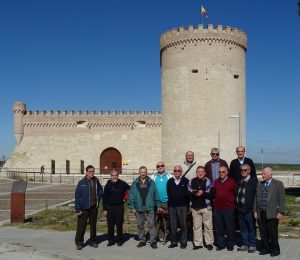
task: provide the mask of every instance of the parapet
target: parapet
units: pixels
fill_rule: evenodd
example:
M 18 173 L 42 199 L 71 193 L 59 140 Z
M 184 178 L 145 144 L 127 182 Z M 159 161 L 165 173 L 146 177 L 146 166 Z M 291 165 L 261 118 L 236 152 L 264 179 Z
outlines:
M 176 28 L 169 31 L 161 35 L 160 40 L 160 45 L 161 53 L 168 48 L 176 45 L 189 43 L 208 42 L 218 42 L 236 45 L 242 48 L 246 51 L 247 49 L 247 36 L 245 32 L 241 30 L 227 26 L 223 27 L 222 25 L 214 25 L 210 24 L 204 29 L 203 24 L 199 24 L 197 29 L 192 24 L 188 28 L 182 27 Z
M 13 112 L 16 113 L 25 113 L 26 111 L 26 104 L 23 102 L 15 102 L 13 106 Z

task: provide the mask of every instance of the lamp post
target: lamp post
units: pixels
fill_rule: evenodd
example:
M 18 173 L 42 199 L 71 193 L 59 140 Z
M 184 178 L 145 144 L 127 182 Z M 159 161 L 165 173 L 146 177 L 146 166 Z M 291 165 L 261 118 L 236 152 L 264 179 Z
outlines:
M 238 119 L 239 129 L 239 146 L 243 145 L 242 144 L 242 140 L 241 125 L 241 114 L 240 112 L 236 115 L 229 116 L 229 118 L 234 118 Z
M 217 133 L 218 139 L 218 148 L 220 152 L 220 131 L 219 129 Z

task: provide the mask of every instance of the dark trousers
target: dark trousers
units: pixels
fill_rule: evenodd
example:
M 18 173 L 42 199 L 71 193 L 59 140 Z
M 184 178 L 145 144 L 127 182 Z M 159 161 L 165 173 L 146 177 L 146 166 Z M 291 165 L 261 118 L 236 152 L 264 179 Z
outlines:
M 178 224 L 181 230 L 180 239 L 179 241 L 181 245 L 186 245 L 187 243 L 187 209 L 186 205 L 181 207 L 169 207 L 170 230 L 170 238 L 171 244 L 177 244 L 177 228 Z
M 278 219 L 274 218 L 270 219 L 267 219 L 266 213 L 267 212 L 264 211 L 260 212 L 260 217 L 258 221 L 259 229 L 261 238 L 262 246 L 261 251 L 269 252 L 275 254 L 280 253 L 280 249 L 278 241 Z
M 113 241 L 114 239 L 114 226 L 116 225 L 117 230 L 117 234 L 116 241 L 122 241 L 123 239 L 123 233 L 124 213 L 124 205 L 122 204 L 123 205 L 118 205 L 108 206 L 107 211 L 107 215 L 108 235 L 108 241 Z
M 98 208 L 94 207 L 88 210 L 83 210 L 81 215 L 77 217 L 77 229 L 75 239 L 75 243 L 76 245 L 80 245 L 84 243 L 84 236 L 86 229 L 87 224 L 87 220 L 89 219 L 90 229 L 90 240 L 94 242 L 96 241 L 96 226 L 97 220 Z
M 235 244 L 234 232 L 235 230 L 234 220 L 235 216 L 235 211 L 230 209 L 224 210 L 215 209 L 214 212 L 214 220 L 216 235 L 216 243 L 217 247 L 223 247 L 227 246 L 227 248 L 233 248 Z M 225 243 L 225 233 L 227 237 L 227 243 Z
M 242 241 L 242 245 L 244 246 L 251 247 L 256 247 L 256 240 L 255 223 L 253 213 L 254 212 L 251 211 L 247 212 L 238 212 L 238 216 L 240 228 L 240 233 Z

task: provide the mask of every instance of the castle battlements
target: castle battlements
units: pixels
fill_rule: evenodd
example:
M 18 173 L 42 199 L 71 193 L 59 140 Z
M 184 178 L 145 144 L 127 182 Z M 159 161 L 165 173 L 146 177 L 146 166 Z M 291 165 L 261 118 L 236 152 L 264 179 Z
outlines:
M 207 42 L 211 43 L 215 42 L 234 45 L 238 46 L 242 48 L 246 51 L 247 47 L 247 36 L 245 32 L 239 29 L 226 26 L 209 24 L 206 29 L 202 26 L 204 25 L 200 23 L 196 29 L 192 24 L 187 28 L 183 27 L 175 28 L 161 35 L 160 40 L 161 52 L 171 47 L 178 45 L 190 43 L 196 44 L 202 42 Z

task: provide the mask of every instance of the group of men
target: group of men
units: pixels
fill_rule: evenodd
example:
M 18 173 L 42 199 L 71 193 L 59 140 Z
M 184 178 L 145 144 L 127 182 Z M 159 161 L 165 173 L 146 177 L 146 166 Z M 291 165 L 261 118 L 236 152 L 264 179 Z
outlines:
M 103 211 L 107 218 L 108 232 L 108 246 L 116 245 L 123 246 L 124 203 L 128 200 L 128 208 L 136 215 L 138 239 L 137 247 L 147 246 L 144 226 L 147 221 L 150 236 L 149 243 L 153 249 L 157 249 L 158 234 L 155 222 L 159 215 L 168 215 L 170 248 L 175 248 L 179 244 L 182 249 L 186 248 L 188 237 L 188 224 L 187 217 L 191 211 L 193 226 L 193 249 L 197 250 L 205 246 L 208 250 L 212 250 L 215 244 L 217 252 L 224 249 L 232 251 L 236 243 L 235 239 L 236 219 L 238 219 L 241 239 L 241 244 L 237 250 L 252 253 L 256 251 L 256 218 L 258 223 L 261 239 L 260 255 L 270 254 L 270 256 L 276 256 L 280 254 L 280 249 L 278 241 L 278 222 L 283 217 L 285 192 L 282 182 L 272 178 L 272 169 L 267 167 L 262 170 L 262 181 L 258 183 L 255 167 L 253 161 L 245 156 L 245 147 L 239 145 L 236 149 L 237 158 L 231 161 L 230 166 L 221 158 L 218 148 L 211 148 L 211 159 L 203 167 L 196 163 L 193 151 L 188 151 L 185 155 L 185 162 L 181 165 L 175 165 L 172 175 L 166 172 L 164 162 L 160 161 L 156 164 L 157 172 L 149 177 L 146 166 L 139 167 L 139 175 L 130 186 L 119 178 L 116 170 L 111 170 L 111 179 L 105 184 L 104 193 L 98 180 L 93 174 L 94 170 L 93 166 L 88 166 L 86 177 L 79 182 L 75 194 L 75 205 L 78 222 L 75 242 L 77 249 L 82 249 L 84 233 L 88 217 L 90 221 L 90 245 L 96 248 L 96 227 L 97 209 L 101 198 L 103 195 Z M 117 235 L 114 239 L 114 226 L 117 226 Z

